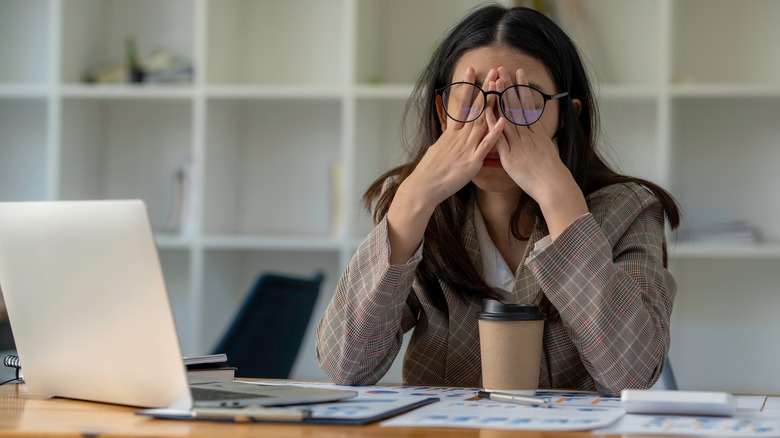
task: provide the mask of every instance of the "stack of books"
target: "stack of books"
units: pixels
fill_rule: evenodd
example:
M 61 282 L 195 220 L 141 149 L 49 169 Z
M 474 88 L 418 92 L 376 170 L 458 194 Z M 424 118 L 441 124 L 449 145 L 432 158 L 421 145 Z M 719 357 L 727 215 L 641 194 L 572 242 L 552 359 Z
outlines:
M 183 360 L 186 367 L 188 376 L 206 377 L 206 378 L 222 380 L 234 380 L 236 368 L 226 365 L 227 358 L 226 354 L 214 354 L 212 355 L 204 355 L 200 356 L 184 357 Z

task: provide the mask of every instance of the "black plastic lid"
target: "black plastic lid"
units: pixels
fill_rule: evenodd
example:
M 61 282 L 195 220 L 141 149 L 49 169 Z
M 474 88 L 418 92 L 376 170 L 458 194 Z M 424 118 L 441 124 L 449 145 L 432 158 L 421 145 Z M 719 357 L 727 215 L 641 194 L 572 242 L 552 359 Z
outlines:
M 547 316 L 543 313 L 538 305 L 512 304 L 508 304 L 492 299 L 487 298 L 483 300 L 483 307 L 481 312 L 477 313 L 477 320 L 509 321 L 545 320 Z

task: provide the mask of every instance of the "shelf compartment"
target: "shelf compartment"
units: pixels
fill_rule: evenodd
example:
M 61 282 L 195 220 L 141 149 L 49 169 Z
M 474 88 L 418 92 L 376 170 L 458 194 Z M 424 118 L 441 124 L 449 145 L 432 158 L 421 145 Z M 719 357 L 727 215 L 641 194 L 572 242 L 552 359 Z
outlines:
M 207 83 L 212 84 L 307 84 L 334 85 L 343 83 L 345 58 L 346 37 L 344 31 L 346 27 L 344 2 L 322 2 L 302 0 L 212 0 L 208 3 L 207 58 Z
M 216 235 L 273 235 L 283 237 L 329 237 L 335 196 L 331 186 L 331 167 L 340 162 L 342 138 L 341 127 L 342 108 L 340 100 L 247 100 L 211 99 L 207 103 L 206 159 L 204 189 L 204 233 Z
M 720 260 L 702 259 L 672 260 L 671 270 L 678 284 L 671 324 L 671 349 L 669 354 L 677 381 L 687 390 L 713 390 L 743 393 L 774 393 L 780 391 L 780 382 L 776 377 L 780 364 L 780 349 L 767 347 L 780 337 L 780 323 L 777 317 L 777 310 L 780 306 L 780 296 L 777 292 L 777 285 L 780 281 L 780 272 L 774 259 L 761 260 L 728 258 Z M 747 372 L 734 373 L 737 368 Z
M 335 251 L 314 251 L 303 253 L 295 251 L 260 251 L 206 250 L 204 262 L 204 296 L 202 322 L 202 343 L 200 347 L 201 353 L 210 352 L 225 331 L 240 304 L 261 273 L 272 273 L 308 277 L 321 270 L 326 274 L 303 344 L 300 349 L 298 359 L 293 369 L 293 378 L 320 379 L 325 378 L 316 363 L 314 342 L 316 324 L 330 301 L 341 273 L 339 266 L 339 254 Z
M 194 58 L 194 2 L 190 0 L 68 0 L 63 8 L 62 27 L 62 67 L 60 80 L 64 83 L 84 83 L 87 75 L 96 70 L 119 65 L 126 65 L 126 40 L 131 37 L 135 39 L 139 57 L 153 50 L 161 49 L 193 62 Z
M 660 67 L 662 58 L 661 40 L 658 36 L 662 28 L 661 1 L 631 0 L 590 0 L 585 2 L 556 2 L 552 5 L 558 5 L 557 12 L 553 11 L 553 17 L 577 45 L 583 57 L 593 83 L 649 86 L 660 84 L 663 72 Z
M 355 144 L 360 146 L 355 149 L 355 161 L 361 164 L 354 167 L 354 184 L 352 184 L 353 230 L 353 237 L 360 239 L 366 236 L 373 227 L 371 213 L 366 211 L 362 204 L 362 195 L 372 182 L 385 172 L 398 165 L 402 164 L 408 160 L 403 144 L 401 123 L 406 99 L 359 99 L 357 103 L 355 131 Z M 412 116 L 411 124 L 415 122 Z
M 674 123 L 672 140 L 676 146 L 671 157 L 671 190 L 682 206 L 686 226 L 692 227 L 733 222 L 744 220 L 759 229 L 763 241 L 780 241 L 780 226 L 776 219 L 780 214 L 780 204 L 769 201 L 776 198 L 776 187 L 780 187 L 780 175 L 777 171 L 777 164 L 780 160 L 780 148 L 777 140 L 780 136 L 776 115 L 780 113 L 780 102 L 774 99 L 752 98 L 714 98 L 710 99 L 676 99 L 673 104 Z
M 437 0 L 421 2 L 414 0 L 396 0 L 391 2 L 379 0 L 363 0 L 357 2 L 358 12 L 356 47 L 357 60 L 356 73 L 357 82 L 361 84 L 413 84 L 423 70 L 445 30 L 459 20 L 478 3 L 472 0 Z
M 192 298 L 190 294 L 191 289 L 190 274 L 190 250 L 184 249 L 163 248 L 159 250 L 160 263 L 164 275 L 166 287 L 182 349 L 185 356 L 193 354 L 188 349 L 193 342 L 192 323 L 190 304 Z
M 615 99 L 602 96 L 599 100 L 599 108 L 602 125 L 600 135 L 599 151 L 604 159 L 618 172 L 646 179 L 657 184 L 662 184 L 663 170 L 663 165 L 659 148 L 657 106 L 656 101 L 643 98 L 631 99 Z
M 49 82 L 52 69 L 50 65 L 51 47 L 50 2 L 46 0 L 5 0 L 0 3 L 0 65 L 0 84 L 44 84 Z
M 66 99 L 62 105 L 61 171 L 61 199 L 110 199 L 137 198 L 146 201 L 153 228 L 158 232 L 166 231 L 176 198 L 175 175 L 184 166 L 188 166 L 192 158 L 192 107 L 191 103 L 165 100 L 137 101 L 96 99 Z
M 773 0 L 679 0 L 674 2 L 673 46 L 673 82 L 680 84 L 705 84 L 709 83 L 730 84 L 753 84 L 760 83 L 778 85 L 780 81 L 777 72 L 780 68 L 780 52 L 770 49 L 772 41 L 777 41 L 780 36 L 777 25 L 776 17 L 780 16 L 780 3 Z
M 3 134 L 0 140 L 0 201 L 30 201 L 47 199 L 50 174 L 48 170 L 47 125 L 47 101 L 42 99 L 15 99 L 1 98 L 0 103 L 0 130 Z
M 448 29 L 480 3 L 475 1 L 456 1 L 442 0 L 422 2 L 407 0 L 389 2 L 378 0 L 358 1 L 357 48 L 357 82 L 361 84 L 411 84 L 415 82 Z M 586 2 L 568 2 L 571 7 L 561 9 L 560 15 L 554 9 L 551 14 L 569 34 L 581 50 L 601 83 L 634 84 L 659 84 L 661 72 L 659 68 L 661 53 L 659 38 L 648 38 L 647 35 L 657 35 L 661 20 L 659 3 L 639 0 L 594 0 Z

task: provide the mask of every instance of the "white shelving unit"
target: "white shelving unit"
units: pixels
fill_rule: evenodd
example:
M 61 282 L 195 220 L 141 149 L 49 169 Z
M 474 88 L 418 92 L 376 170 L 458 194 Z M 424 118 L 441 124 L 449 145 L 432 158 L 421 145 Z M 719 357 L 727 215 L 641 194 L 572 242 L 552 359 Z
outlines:
M 93 0 L 0 0 L 0 200 L 141 198 L 148 204 L 185 354 L 207 353 L 259 272 L 273 271 L 307 275 L 322 268 L 328 276 L 315 312 L 319 317 L 356 245 L 372 226 L 358 200 L 365 187 L 382 172 L 403 160 L 399 124 L 412 85 L 439 39 L 477 0 Z M 780 324 L 771 311 L 779 306 L 780 204 L 774 201 L 780 178 L 775 168 L 780 159 L 780 75 L 780 53 L 773 43 L 779 36 L 773 19 L 780 15 L 780 2 L 769 0 L 586 0 L 578 14 L 582 21 L 563 23 L 585 54 L 593 70 L 602 112 L 604 153 L 620 170 L 651 179 L 670 189 L 683 206 L 687 226 L 745 219 L 762 230 L 762 244 L 739 247 L 672 245 L 672 268 L 680 286 L 674 314 L 671 358 L 680 385 L 688 389 L 766 390 L 780 364 L 780 353 L 766 346 L 780 337 Z M 141 50 L 161 46 L 193 61 L 196 79 L 188 85 L 96 86 L 83 83 L 88 71 L 123 61 L 126 37 L 134 35 Z M 189 222 L 184 233 L 164 233 L 174 198 L 174 174 L 185 166 L 191 175 Z M 294 372 L 297 378 L 324 378 L 313 357 L 314 319 Z M 400 381 L 398 365 L 385 380 Z

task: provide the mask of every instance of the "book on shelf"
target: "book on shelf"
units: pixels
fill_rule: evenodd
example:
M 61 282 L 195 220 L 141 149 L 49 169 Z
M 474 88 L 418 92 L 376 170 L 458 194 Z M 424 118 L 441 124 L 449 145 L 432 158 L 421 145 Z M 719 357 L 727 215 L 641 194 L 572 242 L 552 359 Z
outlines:
M 342 210 L 343 204 L 342 186 L 343 182 L 343 166 L 341 162 L 336 162 L 331 164 L 330 169 L 329 181 L 330 201 L 330 230 L 331 236 L 336 237 L 340 235 L 343 225 L 343 214 Z
M 191 194 L 193 190 L 192 186 L 193 182 L 192 178 L 194 162 L 189 156 L 186 160 L 173 171 L 172 179 L 173 183 L 171 193 L 171 206 L 168 219 L 166 224 L 161 231 L 170 234 L 178 234 L 184 236 L 192 235 L 192 227 L 193 215 Z

